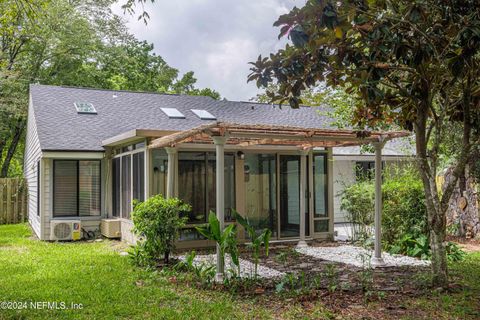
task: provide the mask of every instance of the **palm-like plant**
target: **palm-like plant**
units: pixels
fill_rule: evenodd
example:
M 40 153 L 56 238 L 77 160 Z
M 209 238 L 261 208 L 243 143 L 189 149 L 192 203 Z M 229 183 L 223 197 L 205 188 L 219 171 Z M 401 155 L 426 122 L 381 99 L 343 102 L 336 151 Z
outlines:
M 221 259 L 224 260 L 225 256 L 225 252 L 229 254 L 232 262 L 238 270 L 238 274 L 240 274 L 240 269 L 239 256 L 237 244 L 237 230 L 235 224 L 231 224 L 222 230 L 220 228 L 220 223 L 214 212 L 210 210 L 208 221 L 208 225 L 205 227 L 196 227 L 196 230 L 206 238 L 210 240 L 214 241 L 218 244 L 220 252 Z
M 252 241 L 246 245 L 252 250 L 252 255 L 254 263 L 254 275 L 256 279 L 258 272 L 258 266 L 260 254 L 260 249 L 263 244 L 265 247 L 265 253 L 267 257 L 269 253 L 269 243 L 271 235 L 271 231 L 268 229 L 264 229 L 259 235 L 248 219 L 243 217 L 235 210 L 233 210 L 233 216 L 240 225 L 244 228 L 248 235 L 251 240 Z

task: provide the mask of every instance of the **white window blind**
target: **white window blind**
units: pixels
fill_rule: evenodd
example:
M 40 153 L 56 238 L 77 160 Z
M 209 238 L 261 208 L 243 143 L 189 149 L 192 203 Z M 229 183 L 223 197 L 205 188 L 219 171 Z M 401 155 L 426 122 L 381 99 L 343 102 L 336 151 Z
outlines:
M 101 165 L 99 160 L 54 160 L 54 182 L 53 195 L 54 209 L 53 215 L 56 217 L 81 216 L 96 216 L 101 214 Z

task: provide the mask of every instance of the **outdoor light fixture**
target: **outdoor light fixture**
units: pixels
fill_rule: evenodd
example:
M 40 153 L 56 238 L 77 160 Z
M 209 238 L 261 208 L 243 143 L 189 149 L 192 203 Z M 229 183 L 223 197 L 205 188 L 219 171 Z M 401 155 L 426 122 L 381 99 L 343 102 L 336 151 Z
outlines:
M 240 151 L 237 152 L 237 156 L 240 160 L 244 160 L 245 159 L 245 155 L 244 152 Z

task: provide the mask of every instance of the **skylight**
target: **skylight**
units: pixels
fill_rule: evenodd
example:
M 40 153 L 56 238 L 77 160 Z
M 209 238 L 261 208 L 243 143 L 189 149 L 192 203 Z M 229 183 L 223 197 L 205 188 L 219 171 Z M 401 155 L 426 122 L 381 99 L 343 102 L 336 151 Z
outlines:
M 174 108 L 160 108 L 169 118 L 174 119 L 185 119 L 185 117 L 178 109 Z
M 217 118 L 213 115 L 207 111 L 205 110 L 195 109 L 191 109 L 191 111 L 201 119 L 204 120 L 216 120 Z
M 86 102 L 75 102 L 74 104 L 78 114 L 97 114 L 97 112 L 93 104 Z

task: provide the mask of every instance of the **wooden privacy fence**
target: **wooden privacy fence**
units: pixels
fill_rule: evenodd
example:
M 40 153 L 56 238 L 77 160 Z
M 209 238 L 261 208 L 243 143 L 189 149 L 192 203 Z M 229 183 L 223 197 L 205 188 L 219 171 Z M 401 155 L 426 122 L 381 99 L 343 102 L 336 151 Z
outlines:
M 0 178 L 0 224 L 13 224 L 27 221 L 28 217 L 27 212 L 27 188 L 24 180 L 20 178 Z

